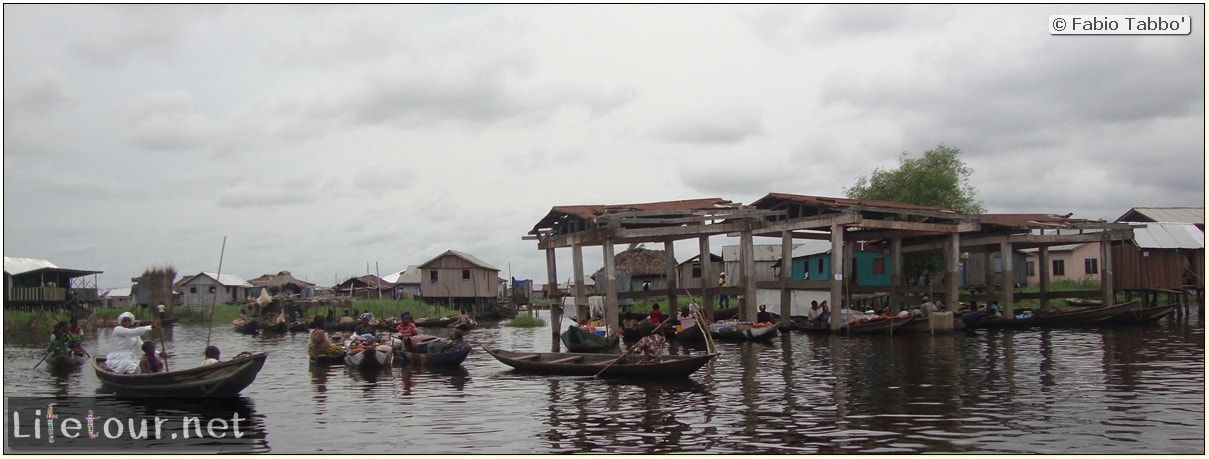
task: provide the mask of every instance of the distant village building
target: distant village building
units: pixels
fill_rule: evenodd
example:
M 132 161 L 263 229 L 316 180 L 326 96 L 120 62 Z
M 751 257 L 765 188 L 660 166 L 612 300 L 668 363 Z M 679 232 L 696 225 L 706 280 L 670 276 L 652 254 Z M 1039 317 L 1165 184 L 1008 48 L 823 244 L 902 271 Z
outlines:
M 235 275 L 225 274 L 219 276 L 214 273 L 204 272 L 194 275 L 185 277 L 176 284 L 176 289 L 181 292 L 183 305 L 208 306 L 214 304 L 236 304 L 243 303 L 252 296 L 253 285 Z
M 1147 224 L 1146 228 L 1135 228 L 1133 241 L 1113 244 L 1112 254 L 1114 289 L 1130 291 L 1151 291 L 1158 290 L 1195 292 L 1199 300 L 1203 300 L 1205 267 L 1204 232 L 1205 220 L 1204 207 L 1134 207 L 1118 218 L 1116 222 L 1133 222 Z
M 295 278 L 289 271 L 281 271 L 275 275 L 267 274 L 248 281 L 254 288 L 250 293 L 251 296 L 258 297 L 261 289 L 267 289 L 269 294 L 273 296 L 282 296 L 303 299 L 315 297 L 315 284 Z
M 1100 256 L 1100 243 L 1083 243 L 1052 246 L 1048 248 L 1049 274 L 1051 281 L 1067 280 L 1100 282 L 1103 266 Z M 1037 264 L 1039 263 L 1039 248 L 1020 249 L 1017 253 L 1025 256 L 1025 268 L 1028 285 L 1039 285 L 1040 276 Z M 995 263 L 996 272 L 1003 272 L 1001 263 Z M 995 261 L 1001 261 L 996 256 Z
M 662 250 L 653 250 L 642 247 L 636 247 L 622 252 L 615 255 L 614 260 L 617 289 L 619 293 L 647 290 L 661 290 L 667 288 L 667 265 L 666 252 Z M 595 283 L 601 285 L 604 274 L 603 267 L 590 276 Z M 632 299 L 621 299 L 618 304 L 629 305 L 634 304 Z
M 778 269 L 774 267 L 780 261 L 782 248 L 780 244 L 758 244 L 753 246 L 754 273 L 752 273 L 756 282 L 777 280 Z M 728 286 L 737 286 L 740 281 L 741 268 L 740 245 L 722 246 L 722 255 Z
M 127 309 L 134 306 L 132 294 L 132 288 L 127 287 L 125 288 L 116 288 L 108 290 L 102 293 L 100 297 L 101 301 L 101 306 L 107 308 L 114 308 Z
M 388 281 L 380 277 L 373 275 L 364 275 L 350 278 L 336 285 L 333 290 L 337 296 L 367 299 L 394 299 L 394 283 Z
M 95 275 L 103 272 L 101 271 L 61 268 L 47 260 L 5 256 L 4 260 L 5 306 L 44 308 L 65 308 L 69 303 L 86 304 L 99 304 L 99 294 L 96 287 Z M 87 282 L 86 276 L 94 276 L 91 283 Z
M 424 300 L 433 303 L 476 304 L 494 300 L 498 297 L 500 279 L 499 274 L 500 270 L 470 254 L 454 250 L 447 251 L 418 266 L 421 273 L 421 291 Z
M 418 265 L 410 265 L 405 270 L 383 276 L 383 279 L 393 284 L 393 299 L 416 299 L 421 297 L 421 287 L 422 275 Z
M 694 289 L 699 289 L 703 286 L 702 279 L 704 270 L 700 259 L 700 255 L 697 255 L 681 263 L 677 267 L 679 286 L 683 288 Z M 706 282 L 707 286 L 716 286 L 718 274 L 722 273 L 724 265 L 722 256 L 710 253 L 708 258 L 710 264 L 708 272 L 712 273 L 711 278 Z

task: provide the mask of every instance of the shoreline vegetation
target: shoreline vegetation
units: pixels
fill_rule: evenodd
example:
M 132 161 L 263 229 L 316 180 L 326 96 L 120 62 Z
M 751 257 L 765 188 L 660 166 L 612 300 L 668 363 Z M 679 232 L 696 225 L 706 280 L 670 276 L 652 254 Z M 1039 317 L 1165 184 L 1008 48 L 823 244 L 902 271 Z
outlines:
M 346 305 L 311 305 L 306 307 L 302 320 L 309 321 L 315 314 L 326 315 L 328 307 L 334 310 L 337 316 L 343 315 L 343 309 L 348 308 L 350 312 L 372 312 L 376 318 L 396 317 L 406 311 L 416 318 L 452 316 L 460 314 L 460 310 L 443 305 L 434 305 L 415 300 L 386 300 L 360 299 Z M 68 321 L 71 315 L 67 309 L 51 310 L 26 310 L 10 309 L 6 307 L 3 312 L 3 326 L 5 331 L 36 330 L 44 329 L 48 332 L 56 321 Z M 112 326 L 111 322 L 122 312 L 132 311 L 138 320 L 145 321 L 154 320 L 154 308 L 135 307 L 127 308 L 94 308 L 91 317 L 81 320 L 81 325 L 94 328 Z M 1059 280 L 1050 284 L 1050 308 L 1060 310 L 1068 306 L 1062 297 L 1064 292 L 1096 290 L 1100 288 L 1100 282 L 1089 280 Z M 210 320 L 210 305 L 183 305 L 174 307 L 173 315 L 179 324 L 198 325 L 208 325 Z M 222 304 L 213 307 L 213 322 L 215 326 L 226 326 L 238 317 L 240 310 L 249 308 L 242 304 Z M 635 313 L 648 313 L 652 305 L 658 303 L 663 311 L 669 311 L 665 299 L 635 300 L 634 305 L 622 309 Z M 528 327 L 544 326 L 546 321 L 522 313 L 508 325 Z M 1021 300 L 1015 304 L 1017 309 L 1034 309 L 1039 307 L 1039 300 Z M 549 309 L 549 300 L 535 300 L 529 305 L 530 309 Z M 678 308 L 685 308 L 691 300 L 686 295 L 678 295 Z M 1017 289 L 1017 293 L 1034 293 L 1039 291 L 1039 287 L 1034 285 Z M 1123 295 L 1117 295 L 1117 301 L 1124 300 Z M 535 325 L 535 321 L 542 321 L 541 325 Z

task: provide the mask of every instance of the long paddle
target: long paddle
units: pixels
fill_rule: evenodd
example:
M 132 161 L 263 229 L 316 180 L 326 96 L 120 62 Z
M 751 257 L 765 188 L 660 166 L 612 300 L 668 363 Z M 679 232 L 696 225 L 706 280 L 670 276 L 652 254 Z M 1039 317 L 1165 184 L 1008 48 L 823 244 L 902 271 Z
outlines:
M 626 352 L 599 371 L 593 378 L 599 379 L 604 372 L 633 352 L 642 342 L 641 339 L 640 341 L 631 346 Z M 659 331 L 668 321 L 664 320 L 651 332 L 651 336 Z
M 35 365 L 32 369 L 36 369 L 40 364 L 46 360 L 46 358 L 50 356 L 53 352 L 54 351 L 48 351 L 41 360 L 37 363 Z
M 159 332 L 164 363 L 164 371 L 166 372 L 170 371 L 168 365 L 168 355 L 166 351 L 166 342 L 164 338 L 162 328 L 157 329 Z M 157 325 L 160 321 L 156 321 Z
M 699 329 L 703 334 L 704 339 L 706 343 L 707 353 L 711 354 L 716 353 L 716 348 L 704 316 L 700 308 L 691 311 L 697 321 L 697 325 Z M 695 298 L 687 288 L 683 288 L 690 298 L 690 303 L 695 304 Z

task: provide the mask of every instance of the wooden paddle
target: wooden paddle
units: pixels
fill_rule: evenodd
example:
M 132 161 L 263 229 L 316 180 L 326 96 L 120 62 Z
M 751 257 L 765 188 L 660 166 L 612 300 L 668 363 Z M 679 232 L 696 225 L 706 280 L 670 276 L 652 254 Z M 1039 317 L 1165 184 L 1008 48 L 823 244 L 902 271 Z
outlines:
M 166 372 L 170 371 L 168 365 L 168 355 L 166 351 L 166 342 L 164 338 L 161 325 L 161 328 L 158 328 L 159 333 L 160 337 L 164 363 L 164 371 Z M 152 326 L 161 323 L 157 320 Z
M 35 365 L 32 369 L 36 369 L 40 364 L 46 360 L 46 358 L 50 356 L 53 352 L 54 351 L 48 351 L 41 360 L 37 363 Z
M 699 308 L 691 312 L 694 316 L 694 317 L 706 343 L 707 353 L 712 354 L 716 353 L 716 349 L 712 337 L 708 328 L 708 324 L 701 309 Z M 695 298 L 687 288 L 683 288 L 690 298 L 691 303 L 695 304 Z
M 599 379 L 604 372 L 622 360 L 631 353 L 641 344 L 641 340 L 632 346 L 618 358 L 611 362 L 596 374 L 595 373 L 594 378 Z M 650 334 L 654 334 L 660 331 L 660 330 L 668 321 L 664 319 Z

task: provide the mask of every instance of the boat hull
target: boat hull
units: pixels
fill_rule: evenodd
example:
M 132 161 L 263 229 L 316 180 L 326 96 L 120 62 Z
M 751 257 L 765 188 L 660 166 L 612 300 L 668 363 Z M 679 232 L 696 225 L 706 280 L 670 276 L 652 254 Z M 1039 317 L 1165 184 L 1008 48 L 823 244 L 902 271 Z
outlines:
M 360 352 L 346 354 L 345 359 L 345 365 L 365 370 L 375 370 L 390 366 L 393 359 L 393 352 L 384 351 L 377 346 L 373 348 L 368 348 Z
M 397 350 L 395 352 L 396 361 L 409 365 L 444 366 L 456 366 L 461 364 L 466 358 L 471 351 L 470 347 L 458 350 L 433 354 L 429 353 L 420 353 Z
M 741 341 L 764 340 L 770 339 L 777 335 L 777 329 L 774 324 L 770 324 L 762 326 L 756 326 L 753 324 L 740 323 L 732 327 L 721 327 L 717 324 L 709 324 L 710 335 L 715 339 L 729 341 Z
M 182 370 L 150 374 L 117 374 L 110 371 L 105 367 L 105 357 L 95 357 L 91 362 L 98 379 L 107 387 L 112 389 L 119 395 L 141 397 L 232 397 L 237 395 L 252 383 L 263 366 L 267 353 L 256 353 L 209 365 Z
M 967 325 L 971 328 L 1009 328 L 1014 329 L 1036 327 L 1074 327 L 1105 324 L 1111 318 L 1120 314 L 1124 314 L 1137 307 L 1138 302 L 1134 301 L 1107 307 L 1079 308 L 1075 310 L 1052 313 L 1039 313 L 1026 318 L 1009 318 L 987 317 Z
M 620 356 L 612 354 L 578 353 L 530 353 L 487 349 L 488 353 L 501 362 L 521 372 L 551 375 L 582 376 L 591 376 L 601 373 L 601 377 L 660 378 L 687 377 L 713 359 L 717 354 L 711 354 L 695 356 L 673 355 L 664 355 L 661 363 L 640 364 L 642 357 L 638 355 L 627 355 L 621 362 L 608 366 Z

